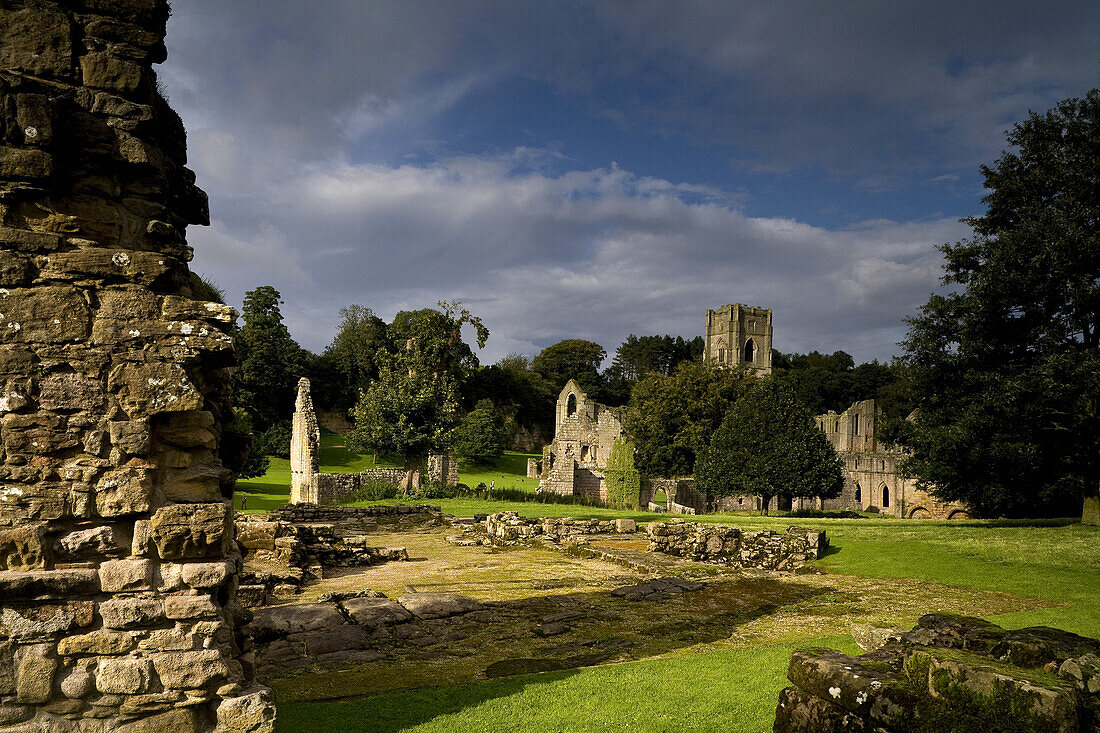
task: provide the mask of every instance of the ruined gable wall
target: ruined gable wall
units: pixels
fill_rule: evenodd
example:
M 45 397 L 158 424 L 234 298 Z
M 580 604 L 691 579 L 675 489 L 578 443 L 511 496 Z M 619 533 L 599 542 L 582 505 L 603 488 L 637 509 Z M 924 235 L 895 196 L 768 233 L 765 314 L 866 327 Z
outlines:
M 545 448 L 541 468 L 543 479 L 540 483 L 540 490 L 567 495 L 579 494 L 597 498 L 606 498 L 602 469 L 606 468 L 614 441 L 622 434 L 622 410 L 597 403 L 586 395 L 575 380 L 570 379 L 560 393 L 556 406 L 555 439 Z M 533 470 L 529 463 L 529 473 Z
M 207 201 L 185 164 L 185 135 L 181 122 L 157 91 L 152 64 L 163 61 L 167 4 L 162 0 L 0 0 L 0 731 L 12 726 L 55 731 L 160 730 L 270 730 L 274 716 L 269 691 L 253 687 L 246 617 L 235 601 L 239 557 L 232 535 L 232 474 L 221 464 L 221 425 L 228 419 L 229 369 L 236 361 L 231 337 L 232 308 L 191 299 L 186 224 L 207 222 Z

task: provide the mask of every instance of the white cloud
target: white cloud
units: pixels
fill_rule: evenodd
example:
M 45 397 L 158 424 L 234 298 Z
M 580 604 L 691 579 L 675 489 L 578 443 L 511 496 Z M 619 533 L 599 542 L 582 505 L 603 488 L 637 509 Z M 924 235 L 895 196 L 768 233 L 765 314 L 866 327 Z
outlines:
M 210 231 L 191 230 L 201 269 L 235 293 L 272 281 L 284 294 L 289 325 L 303 345 L 318 350 L 331 338 L 339 307 L 355 302 L 367 305 L 387 319 L 400 309 L 432 306 L 440 299 L 458 299 L 484 318 L 493 335 L 483 357 L 490 361 L 517 349 L 531 353 L 564 337 L 590 338 L 612 351 L 627 334 L 675 333 L 689 337 L 701 333 L 704 310 L 737 300 L 774 308 L 776 347 L 786 350 L 846 348 L 847 339 L 861 344 L 857 358 L 888 357 L 902 332 L 902 319 L 936 287 L 939 260 L 934 245 L 963 235 L 963 226 L 951 221 L 911 222 L 870 221 L 835 232 L 786 218 L 748 217 L 737 208 L 736 199 L 708 189 L 705 201 L 698 200 L 695 187 L 637 176 L 618 167 L 570 171 L 556 176 L 540 171 L 516 172 L 516 159 L 532 153 L 520 150 L 513 156 L 461 157 L 422 167 L 342 164 L 268 187 L 269 198 L 248 202 L 241 220 L 262 222 L 255 236 L 240 235 L 219 221 Z

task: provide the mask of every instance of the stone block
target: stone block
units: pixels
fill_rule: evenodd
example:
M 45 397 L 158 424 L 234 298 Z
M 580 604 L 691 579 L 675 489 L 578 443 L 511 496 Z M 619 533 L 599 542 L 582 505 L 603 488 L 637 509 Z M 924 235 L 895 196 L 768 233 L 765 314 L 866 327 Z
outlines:
M 65 673 L 60 682 L 60 687 L 62 694 L 71 699 L 78 699 L 90 694 L 95 690 L 95 676 L 92 671 L 82 666 L 77 666 Z
M 58 546 L 63 553 L 71 558 L 85 557 L 116 553 L 121 549 L 121 539 L 113 526 L 106 525 L 77 530 L 67 533 L 58 538 Z
M 39 8 L 16 10 L 7 9 L 0 17 L 0 67 L 12 70 L 19 70 L 32 75 L 53 78 L 72 77 L 71 25 L 67 16 Z
M 200 688 L 212 682 L 225 681 L 230 675 L 230 668 L 222 652 L 215 649 L 206 649 L 194 651 L 155 653 L 150 656 L 162 683 L 166 688 L 181 689 L 191 689 Z
M 75 372 L 51 373 L 40 380 L 38 402 L 41 409 L 55 411 L 84 411 L 95 412 L 103 410 L 106 400 L 106 394 L 100 381 Z
M 95 499 L 96 511 L 100 517 L 113 517 L 145 512 L 150 509 L 153 489 L 153 477 L 149 469 L 126 467 L 106 472 L 96 485 Z
M 180 365 L 172 363 L 136 363 L 121 365 L 112 370 L 108 378 L 108 390 L 117 395 L 123 409 L 132 417 L 153 415 L 161 413 L 201 409 L 204 401 L 201 394 Z
M 102 591 L 110 593 L 127 592 L 151 589 L 153 574 L 153 564 L 150 560 L 140 559 L 109 560 L 101 564 L 99 569 Z
M 60 633 L 90 626 L 94 617 L 94 601 L 56 601 L 54 602 L 40 602 L 0 609 L 0 634 L 16 640 L 48 640 Z
M 161 558 L 170 560 L 194 558 L 221 557 L 227 553 L 232 535 L 231 513 L 224 503 L 208 503 L 204 504 L 179 504 L 163 507 L 157 510 L 150 521 L 151 536 Z
M 56 343 L 84 341 L 90 332 L 89 308 L 81 293 L 74 288 L 65 286 L 41 287 L 32 288 L 0 290 L 0 341 L 7 343 Z
M 60 570 L 6 571 L 0 572 L 0 597 L 6 600 L 67 597 L 92 594 L 99 591 L 98 573 L 93 569 L 64 569 Z
M 47 568 L 49 560 L 49 549 L 46 543 L 42 526 L 32 525 L 10 529 L 0 529 L 0 570 L 28 571 Z
M 629 519 L 615 519 L 615 528 L 617 533 L 631 533 L 636 531 L 637 527 L 635 520 Z
M 307 656 L 311 658 L 315 658 L 320 655 L 355 649 L 362 649 L 369 644 L 369 631 L 361 626 L 350 624 L 344 624 L 329 628 L 298 633 L 287 637 L 288 641 L 301 644 Z
M 164 598 L 165 615 L 170 619 L 179 620 L 217 617 L 220 609 L 208 595 L 171 595 Z
M 103 629 L 98 629 L 85 634 L 71 636 L 61 639 L 58 643 L 58 653 L 62 656 L 93 655 L 118 655 L 127 653 L 134 648 L 135 644 L 134 638 L 128 633 Z
M 151 434 L 147 420 L 131 420 L 129 421 L 115 421 L 110 423 L 109 428 L 111 443 L 125 454 L 142 456 L 147 455 L 151 447 Z
M 244 691 L 239 696 L 225 698 L 219 705 L 216 712 L 217 726 L 214 733 L 274 733 L 276 717 L 276 710 L 274 694 L 270 688 L 256 684 Z
M 161 488 L 168 501 L 189 502 L 217 502 L 223 499 L 221 485 L 229 476 L 229 471 L 218 463 L 208 451 L 204 451 L 208 456 L 207 461 L 182 468 L 167 468 Z
M 105 53 L 90 53 L 80 58 L 80 62 L 84 86 L 126 93 L 131 93 L 138 89 L 143 79 L 143 70 L 141 65 L 134 62 L 116 58 Z
M 411 593 L 400 597 L 396 600 L 415 616 L 422 619 L 443 618 L 484 609 L 483 605 L 474 600 L 460 595 L 440 593 Z
M 205 411 L 194 411 L 168 414 L 155 428 L 155 433 L 159 442 L 169 445 L 191 449 L 200 447 L 211 449 L 216 447 L 215 422 L 212 413 Z
M 95 679 L 96 688 L 101 692 L 107 694 L 137 694 L 147 692 L 151 689 L 153 677 L 152 672 L 153 667 L 149 660 L 143 658 L 127 657 L 107 658 L 99 660 L 96 670 Z
M 255 635 L 270 638 L 282 637 L 292 633 L 331 628 L 345 623 L 344 617 L 333 604 L 315 604 L 311 605 L 293 605 L 256 609 L 251 626 Z
M 370 630 L 380 626 L 407 622 L 414 618 L 413 614 L 403 606 L 395 601 L 387 598 L 354 598 L 343 601 L 341 604 L 350 617 L 358 624 Z
M 207 728 L 199 711 L 192 707 L 183 707 L 152 715 L 121 724 L 115 729 L 114 733 L 205 733 Z
M 236 524 L 236 540 L 244 548 L 248 550 L 274 550 L 279 526 L 278 522 L 241 521 Z
M 0 725 L 6 726 L 11 725 L 25 721 L 33 717 L 36 711 L 35 707 L 28 705 L 23 705 L 12 703 L 0 703 Z
M 225 583 L 231 572 L 230 568 L 225 562 L 213 562 L 207 563 L 197 562 L 183 564 L 181 568 L 182 579 L 184 583 L 193 588 L 206 589 L 218 588 Z
M 49 644 L 37 644 L 20 647 L 15 654 L 16 694 L 16 701 L 20 703 L 41 704 L 49 701 L 52 695 L 53 679 L 59 662 L 53 655 L 53 646 Z
M 105 627 L 109 629 L 127 629 L 145 627 L 155 625 L 164 620 L 163 600 L 155 598 L 132 598 L 120 597 L 110 599 L 101 603 L 99 607 L 99 611 Z
M 142 556 L 147 554 L 152 547 L 150 524 L 148 520 L 137 520 L 134 524 L 131 545 L 131 555 L 136 556 Z

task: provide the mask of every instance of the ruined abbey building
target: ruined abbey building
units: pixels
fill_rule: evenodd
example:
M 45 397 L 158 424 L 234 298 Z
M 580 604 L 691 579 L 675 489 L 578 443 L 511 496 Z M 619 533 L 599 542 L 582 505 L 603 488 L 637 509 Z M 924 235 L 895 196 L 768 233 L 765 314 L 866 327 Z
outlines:
M 753 374 L 768 375 L 772 370 L 772 310 L 739 304 L 727 304 L 716 311 L 708 309 L 706 317 L 704 361 L 715 366 L 728 367 L 743 367 Z
M 207 222 L 207 199 L 186 167 L 184 126 L 157 91 L 152 64 L 165 60 L 164 32 L 169 10 L 165 0 L 0 0 L 0 582 L 0 732 L 271 731 L 275 720 L 270 691 L 255 684 L 246 613 L 235 601 L 240 558 L 233 536 L 232 477 L 221 458 L 234 351 L 230 332 L 235 313 L 225 305 L 192 300 L 186 225 Z
M 607 500 L 607 492 L 603 472 L 607 465 L 613 443 L 622 433 L 623 409 L 605 406 L 589 398 L 575 379 L 570 379 L 559 395 L 556 407 L 554 441 L 544 448 L 542 460 L 528 460 L 528 476 L 540 478 L 539 491 L 567 495 L 586 496 L 593 499 Z

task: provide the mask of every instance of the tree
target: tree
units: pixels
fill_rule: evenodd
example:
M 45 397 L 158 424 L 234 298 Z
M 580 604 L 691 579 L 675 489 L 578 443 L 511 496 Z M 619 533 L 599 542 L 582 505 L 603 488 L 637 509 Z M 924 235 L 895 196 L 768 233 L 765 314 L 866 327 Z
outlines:
M 1033 113 L 1005 134 L 1010 146 L 991 167 L 983 166 L 986 214 L 964 220 L 973 228 L 973 238 L 939 247 L 945 256 L 943 284 L 955 290 L 932 296 L 910 323 L 904 353 L 919 406 L 914 422 L 897 438 L 912 454 L 903 467 L 941 499 L 967 502 L 978 515 L 1030 515 L 1063 511 L 1083 497 L 1096 496 L 1100 475 L 1100 422 L 1098 418 L 1100 354 L 1100 91 L 1093 89 L 1082 99 L 1068 99 L 1042 115 Z
M 764 515 L 772 497 L 813 497 L 832 498 L 840 494 L 843 483 L 842 465 L 824 434 L 817 428 L 812 415 L 787 387 L 773 380 L 757 383 L 733 405 L 698 460 L 695 476 L 698 487 L 716 496 L 761 494 Z
M 460 459 L 477 464 L 487 464 L 500 457 L 503 452 L 504 428 L 503 419 L 491 400 L 483 399 L 478 402 L 475 408 L 465 415 L 455 432 L 453 443 L 453 450 Z
M 460 414 L 460 389 L 473 369 L 477 368 L 476 356 L 462 338 L 463 326 L 474 328 L 478 346 L 483 347 L 489 334 L 481 320 L 455 302 L 439 302 L 439 309 L 399 312 L 387 329 L 387 348 L 377 350 L 378 376 L 361 395 L 352 413 L 356 428 L 344 437 L 348 447 L 359 452 L 375 451 L 403 455 L 407 472 L 406 489 L 418 487 L 428 453 L 449 449 Z
M 314 392 L 320 395 L 318 402 L 345 411 L 354 405 L 359 394 L 377 375 L 376 352 L 387 345 L 386 323 L 367 307 L 355 303 L 340 309 L 340 324 L 332 341 L 320 357 L 317 370 L 322 378 L 320 385 L 314 382 Z
M 283 321 L 279 306 L 282 302 L 280 293 L 272 286 L 264 285 L 246 293 L 242 315 L 244 323 L 237 335 L 239 365 L 234 375 L 235 385 L 235 404 L 245 409 L 251 416 L 256 430 L 266 430 L 278 421 L 288 419 L 292 413 L 297 382 L 302 374 L 305 352 L 291 336 Z
M 688 476 L 694 472 L 697 453 L 704 449 L 728 410 L 735 402 L 751 379 L 741 370 L 716 368 L 700 362 L 685 362 L 669 376 L 652 373 L 638 381 L 634 386 L 625 417 L 625 429 L 637 451 L 636 458 L 637 467 L 642 475 L 663 477 Z
M 566 339 L 544 349 L 532 360 L 531 367 L 548 381 L 556 392 L 561 390 L 569 379 L 576 379 L 584 391 L 595 399 L 599 399 L 602 386 L 600 367 L 606 355 L 605 349 L 597 343 L 581 339 Z
M 701 361 L 704 349 L 704 339 L 700 336 L 688 341 L 680 336 L 638 336 L 631 334 L 617 349 L 612 364 L 604 373 L 605 397 L 613 404 L 623 404 L 628 401 L 631 389 L 635 381 L 649 373 L 669 375 L 684 361 Z

